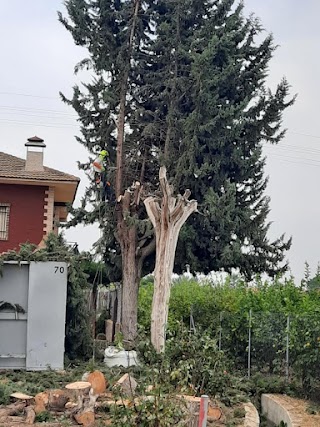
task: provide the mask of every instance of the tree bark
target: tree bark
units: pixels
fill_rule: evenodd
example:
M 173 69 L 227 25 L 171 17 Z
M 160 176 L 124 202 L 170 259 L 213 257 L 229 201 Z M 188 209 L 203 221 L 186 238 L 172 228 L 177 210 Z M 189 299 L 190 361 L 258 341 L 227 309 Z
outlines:
M 137 235 L 136 225 L 127 221 L 130 213 L 136 209 L 136 205 L 131 205 L 130 200 L 130 195 L 127 190 L 122 197 L 124 176 L 124 156 L 123 149 L 125 136 L 126 103 L 128 88 L 128 82 L 136 25 L 140 4 L 140 0 L 133 0 L 133 11 L 131 27 L 128 42 L 127 62 L 124 67 L 119 97 L 119 113 L 117 119 L 117 149 L 115 187 L 115 193 L 118 204 L 116 211 L 117 225 L 117 229 L 116 236 L 121 248 L 122 264 L 122 303 L 121 312 L 122 316 L 121 321 L 124 340 L 131 342 L 136 337 L 137 327 L 137 303 L 139 280 L 138 270 L 136 261 Z
M 133 48 L 134 37 L 136 28 L 136 23 L 138 15 L 140 4 L 140 0 L 133 0 L 133 11 L 132 22 L 128 40 L 128 47 L 127 60 L 124 67 L 123 72 L 120 90 L 119 99 L 119 113 L 117 119 L 117 146 L 116 153 L 117 151 L 116 162 L 116 171 L 115 188 L 116 200 L 120 196 L 123 190 L 122 188 L 123 182 L 123 148 L 125 136 L 125 132 L 126 102 L 128 87 L 128 81 Z
M 145 199 L 144 201 L 148 215 L 154 227 L 156 239 L 156 261 L 154 275 L 154 289 L 151 319 L 151 342 L 158 353 L 164 351 L 165 345 L 165 334 L 168 315 L 168 311 L 172 277 L 176 247 L 181 227 L 192 213 L 197 210 L 197 202 L 194 200 L 189 201 L 190 192 L 188 189 L 183 196 L 179 195 L 177 198 L 172 195 L 173 189 L 168 183 L 166 176 L 166 168 L 161 166 L 159 174 L 160 184 L 163 195 L 161 201 L 157 198 L 152 196 Z
M 141 277 L 142 266 L 145 258 L 154 251 L 154 244 L 152 239 L 141 239 L 146 243 L 138 247 L 137 228 L 134 217 L 137 208 L 140 202 L 140 195 L 142 188 L 139 182 L 136 182 L 119 197 L 119 203 L 121 203 L 121 217 L 118 223 L 117 232 L 116 236 L 121 248 L 122 260 L 122 286 L 121 309 L 121 323 L 124 340 L 126 344 L 132 343 L 136 337 L 137 332 L 138 289 Z
M 134 226 L 127 229 L 127 234 L 122 246 L 122 269 L 123 273 L 122 288 L 122 294 L 121 321 L 124 340 L 130 343 L 133 342 L 136 337 L 137 331 L 137 317 L 138 295 L 138 290 L 140 278 L 138 272 L 136 258 L 136 227 Z

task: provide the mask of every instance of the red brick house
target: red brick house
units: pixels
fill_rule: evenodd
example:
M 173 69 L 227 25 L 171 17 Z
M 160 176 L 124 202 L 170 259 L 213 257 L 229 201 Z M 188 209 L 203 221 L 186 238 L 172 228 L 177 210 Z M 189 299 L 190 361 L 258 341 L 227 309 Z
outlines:
M 28 139 L 26 160 L 4 153 L 0 151 L 0 253 L 13 249 L 18 249 L 20 243 L 29 242 L 39 245 L 51 231 L 58 232 L 58 224 L 67 220 L 67 204 L 74 201 L 80 179 L 75 176 L 50 168 L 43 165 L 43 150 L 46 146 L 41 138 L 33 137 Z

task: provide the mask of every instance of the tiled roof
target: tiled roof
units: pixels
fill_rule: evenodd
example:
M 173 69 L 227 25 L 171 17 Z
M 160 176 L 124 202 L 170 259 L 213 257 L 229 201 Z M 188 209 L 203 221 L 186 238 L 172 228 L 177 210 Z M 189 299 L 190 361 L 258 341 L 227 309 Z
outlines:
M 0 178 L 11 178 L 27 180 L 54 181 L 66 181 L 77 182 L 81 180 L 77 177 L 45 166 L 43 171 L 25 171 L 25 160 L 5 153 L 0 151 Z

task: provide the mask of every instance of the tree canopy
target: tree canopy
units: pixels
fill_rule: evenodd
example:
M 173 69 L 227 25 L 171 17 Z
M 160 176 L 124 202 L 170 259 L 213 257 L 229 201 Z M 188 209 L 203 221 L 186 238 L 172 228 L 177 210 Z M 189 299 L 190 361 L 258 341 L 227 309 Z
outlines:
M 263 142 L 277 144 L 284 135 L 281 125 L 283 111 L 294 102 L 288 98 L 289 86 L 284 78 L 273 93 L 265 87 L 269 62 L 275 49 L 272 36 L 268 36 L 259 44 L 255 43 L 255 37 L 263 31 L 258 19 L 244 17 L 243 4 L 235 5 L 235 1 L 185 1 L 167 2 L 161 1 L 154 4 L 157 26 L 157 35 L 151 42 L 151 61 L 143 75 L 150 92 L 144 108 L 148 111 L 152 110 L 156 114 L 154 138 L 160 140 L 169 172 L 177 189 L 191 188 L 192 197 L 198 199 L 200 215 L 193 215 L 184 227 L 177 252 L 176 268 L 182 270 L 187 262 L 193 270 L 207 273 L 212 270 L 238 268 L 247 276 L 257 273 L 266 272 L 272 275 L 284 271 L 288 266 L 282 264 L 285 252 L 290 246 L 291 240 L 286 241 L 283 236 L 273 242 L 269 241 L 267 216 L 269 212 L 269 199 L 264 193 L 267 183 L 264 173 L 265 160 L 262 153 Z

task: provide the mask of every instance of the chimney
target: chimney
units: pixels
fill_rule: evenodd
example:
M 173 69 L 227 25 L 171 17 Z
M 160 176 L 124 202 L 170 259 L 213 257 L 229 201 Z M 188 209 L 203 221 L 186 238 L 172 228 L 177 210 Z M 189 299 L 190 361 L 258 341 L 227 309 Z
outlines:
M 43 165 L 43 148 L 47 147 L 44 143 L 44 140 L 36 136 L 33 137 L 29 138 L 28 137 L 28 142 L 24 144 L 27 148 L 27 153 L 25 166 L 25 170 L 28 171 L 42 171 L 44 170 Z

